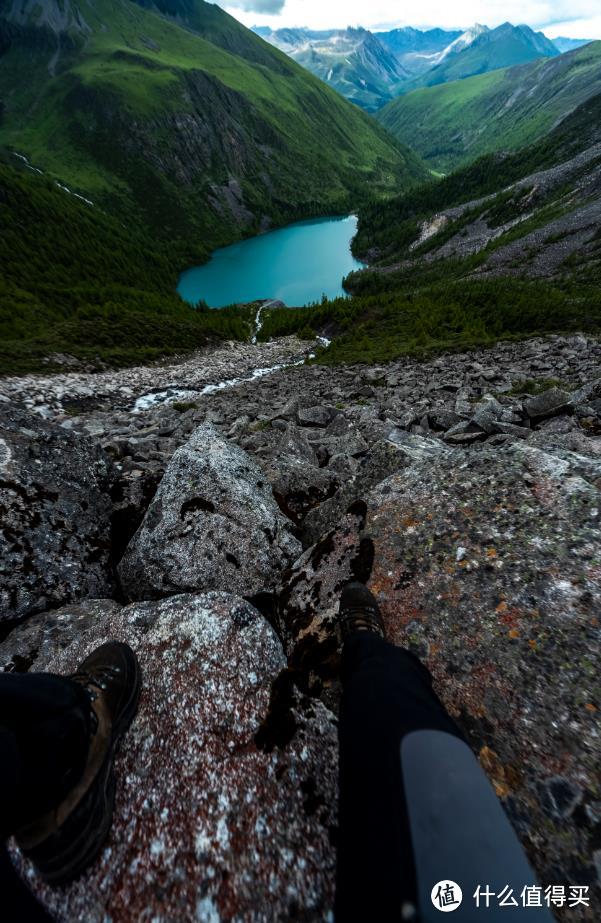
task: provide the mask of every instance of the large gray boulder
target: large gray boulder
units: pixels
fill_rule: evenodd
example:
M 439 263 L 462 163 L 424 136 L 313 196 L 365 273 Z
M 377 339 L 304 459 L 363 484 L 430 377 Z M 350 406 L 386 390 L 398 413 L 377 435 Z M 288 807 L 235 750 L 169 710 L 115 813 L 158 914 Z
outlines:
M 280 438 L 273 447 L 257 458 L 267 480 L 271 484 L 274 495 L 279 507 L 295 524 L 299 524 L 306 513 L 335 493 L 341 481 L 337 472 L 318 466 L 317 454 L 308 439 L 306 431 L 288 422 Z
M 281 574 L 300 553 L 300 544 L 290 531 L 291 523 L 280 512 L 264 473 L 254 460 L 240 448 L 222 439 L 211 425 L 203 425 L 196 430 L 188 442 L 174 454 L 140 527 L 132 539 L 119 566 L 119 574 L 124 591 L 130 599 L 154 599 L 183 592 L 222 589 L 249 596 L 273 587 Z
M 143 683 L 139 712 L 118 753 L 115 766 L 117 786 L 114 822 L 107 844 L 96 863 L 76 882 L 58 890 L 44 885 L 14 847 L 12 855 L 29 886 L 58 923 L 137 923 L 141 920 L 223 922 L 234 920 L 265 921 L 295 919 L 318 922 L 329 918 L 332 912 L 335 857 L 332 839 L 337 807 L 337 746 L 334 718 L 322 703 L 291 694 L 284 710 L 280 699 L 274 716 L 272 685 L 287 665 L 280 642 L 266 620 L 247 602 L 222 592 L 134 604 L 96 618 L 87 630 L 74 632 L 70 645 L 36 661 L 36 669 L 68 674 L 95 647 L 110 638 L 128 642 L 136 651 L 141 663 Z
M 111 462 L 104 452 L 88 439 L 47 423 L 38 416 L 12 406 L 0 412 L 0 621 L 15 619 L 84 597 L 111 595 L 114 585 L 110 558 Z
M 537 422 L 564 412 L 572 407 L 572 399 L 570 394 L 558 388 L 554 387 L 527 399 L 523 403 L 524 410 L 530 419 Z

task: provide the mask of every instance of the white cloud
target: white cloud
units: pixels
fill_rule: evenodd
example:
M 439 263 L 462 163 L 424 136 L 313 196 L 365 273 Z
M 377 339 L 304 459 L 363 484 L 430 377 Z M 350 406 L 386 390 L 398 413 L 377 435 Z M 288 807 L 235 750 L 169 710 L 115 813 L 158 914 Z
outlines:
M 250 11 L 256 14 L 261 14 L 268 15 L 279 14 L 284 8 L 286 0 L 230 0 L 232 6 L 239 10 Z
M 601 14 L 587 18 L 577 19 L 570 19 L 563 22 L 555 22 L 543 31 L 551 38 L 555 38 L 559 36 L 566 36 L 580 38 L 601 39 Z
M 451 4 L 443 4 L 438 0 L 417 0 L 400 8 L 399 0 L 337 0 L 228 0 L 221 0 L 221 5 L 247 25 L 268 25 L 274 28 L 292 26 L 308 26 L 314 28 L 329 28 L 359 25 L 374 29 L 408 25 L 423 27 L 465 28 L 476 22 L 482 22 L 492 27 L 508 20 L 514 23 L 526 23 L 551 35 L 565 34 L 579 38 L 601 38 L 601 16 L 599 12 L 599 0 L 475 0 L 456 0 Z

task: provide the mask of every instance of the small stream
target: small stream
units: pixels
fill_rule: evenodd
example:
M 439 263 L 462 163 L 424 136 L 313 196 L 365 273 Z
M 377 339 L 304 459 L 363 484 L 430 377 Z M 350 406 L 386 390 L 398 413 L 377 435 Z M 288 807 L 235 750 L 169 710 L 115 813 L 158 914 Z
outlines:
M 241 384 L 250 382 L 284 369 L 302 365 L 309 359 L 315 358 L 315 352 L 311 351 L 306 355 L 288 362 L 281 363 L 268 367 L 254 369 L 251 373 L 244 376 L 223 380 L 213 384 L 207 384 L 202 389 L 168 388 L 160 391 L 150 392 L 138 398 L 133 406 L 133 412 L 137 413 L 146 411 L 160 404 L 191 401 L 202 396 L 233 388 Z M 256 344 L 258 334 L 262 326 L 262 312 L 274 302 L 270 301 L 261 305 L 255 314 L 254 330 L 251 340 L 252 344 Z M 317 341 L 322 347 L 327 348 L 331 341 L 325 337 L 317 336 Z

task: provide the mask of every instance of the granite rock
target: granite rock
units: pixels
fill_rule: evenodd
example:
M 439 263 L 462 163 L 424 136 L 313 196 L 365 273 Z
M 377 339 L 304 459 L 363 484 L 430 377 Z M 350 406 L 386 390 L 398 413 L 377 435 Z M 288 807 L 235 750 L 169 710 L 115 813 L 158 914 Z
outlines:
M 110 548 L 110 530 L 112 467 L 109 457 L 87 437 L 71 434 L 14 405 L 6 405 L 0 412 L 0 621 L 15 619 L 84 597 L 110 595 L 114 585 Z
M 520 441 L 495 449 L 480 446 L 398 472 L 377 486 L 366 499 L 368 509 L 365 529 L 373 544 L 374 562 L 369 585 L 379 599 L 390 640 L 408 646 L 424 659 L 433 674 L 436 690 L 465 732 L 503 802 L 542 881 L 598 884 L 593 857 L 598 835 L 593 809 L 598 800 L 601 759 L 598 614 L 601 604 L 601 530 L 599 520 L 601 460 L 594 450 L 585 457 L 560 446 L 548 450 Z M 560 780 L 576 794 L 560 817 L 551 794 Z M 594 914 L 566 912 L 565 920 L 594 920 Z
M 329 499 L 308 514 L 303 524 L 303 537 L 306 547 L 316 542 L 335 526 L 355 501 L 361 500 L 372 487 L 390 475 L 394 471 L 422 460 L 453 451 L 437 439 L 411 434 L 395 427 L 387 439 L 376 442 L 365 456 L 354 478 L 344 485 Z
M 279 576 L 300 552 L 299 542 L 292 534 L 289 522 L 279 510 L 263 472 L 254 460 L 240 448 L 224 440 L 210 424 L 197 429 L 187 443 L 174 454 L 140 527 L 129 544 L 118 569 L 123 589 L 130 599 L 154 599 L 183 592 L 223 588 L 250 597 L 274 586 Z
M 97 621 L 101 621 L 121 608 L 119 604 L 113 600 L 104 599 L 96 600 L 90 599 L 57 609 L 35 614 L 15 625 L 6 639 L 0 642 L 0 672 L 24 673 L 30 670 L 41 670 L 62 650 L 66 649 L 78 635 L 92 627 Z
M 212 593 L 134 604 L 96 619 L 88 630 L 75 635 L 70 646 L 36 662 L 36 668 L 68 673 L 97 645 L 110 638 L 125 641 L 137 651 L 144 679 L 139 712 L 119 751 L 115 765 L 117 784 L 115 816 L 109 839 L 97 862 L 75 883 L 57 890 L 44 885 L 13 845 L 12 857 L 30 888 L 58 923 L 137 923 L 141 920 L 195 920 L 205 923 L 230 920 L 266 921 L 292 919 L 322 921 L 331 915 L 335 858 L 331 839 L 336 820 L 336 728 L 331 713 L 320 703 L 298 695 L 289 710 L 287 734 L 269 726 L 272 686 L 286 664 L 281 645 L 266 621 L 251 605 L 226 593 Z
M 554 387 L 530 398 L 526 399 L 523 403 L 524 409 L 530 419 L 537 421 L 561 414 L 571 407 L 571 399 L 570 394 L 558 388 Z
M 341 589 L 347 581 L 353 579 L 366 580 L 372 565 L 370 541 L 360 537 L 365 521 L 366 506 L 359 502 L 352 511 L 344 515 L 336 527 L 302 555 L 285 578 L 277 593 L 277 615 L 278 633 L 282 640 L 290 668 L 294 671 L 299 687 L 312 696 L 318 696 L 337 713 L 339 693 L 339 642 L 337 614 Z
M 336 408 L 321 405 L 299 408 L 297 415 L 298 422 L 301 426 L 318 427 L 327 427 L 332 421 L 336 415 Z

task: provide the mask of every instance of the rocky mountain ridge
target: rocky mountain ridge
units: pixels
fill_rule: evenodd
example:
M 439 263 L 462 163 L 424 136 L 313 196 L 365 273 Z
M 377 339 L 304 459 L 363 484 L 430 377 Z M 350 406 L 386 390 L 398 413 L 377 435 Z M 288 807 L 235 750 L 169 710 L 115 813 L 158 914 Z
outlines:
M 358 251 L 370 244 L 369 256 L 375 272 L 391 273 L 425 265 L 450 267 L 448 271 L 464 278 L 508 276 L 553 280 L 559 284 L 569 278 L 593 282 L 599 266 L 599 207 L 601 139 L 598 116 L 601 111 L 601 94 L 597 94 L 563 117 L 552 131 L 535 143 L 514 152 L 502 152 L 481 157 L 435 184 L 362 214 L 356 244 Z
M 261 28 L 256 31 L 268 42 L 278 48 L 347 98 L 368 111 L 375 111 L 397 95 L 403 82 L 412 75 L 393 53 L 370 31 L 360 28 L 350 28 L 343 30 L 314 31 L 305 29 L 287 29 L 273 30 Z
M 486 73 L 501 68 L 518 65 L 540 58 L 552 58 L 561 54 L 556 46 L 540 32 L 535 32 L 526 25 L 516 25 L 506 22 L 493 29 L 477 24 L 463 34 L 442 51 L 437 59 L 433 60 L 430 69 L 405 85 L 402 92 L 407 92 L 418 87 L 436 85 L 466 78 L 478 74 Z
M 545 57 L 555 57 L 561 52 L 551 40 L 524 25 L 515 26 L 507 22 L 493 29 L 477 24 L 463 32 L 438 29 L 424 31 L 408 28 L 374 33 L 362 28 L 333 29 L 320 31 L 303 28 L 271 29 L 267 27 L 254 27 L 253 31 L 333 87 L 340 93 L 369 111 L 376 111 L 392 99 L 419 87 L 440 84 Z
M 140 653 L 146 683 L 139 715 L 119 757 L 116 832 L 94 869 L 56 897 L 13 850 L 14 860 L 36 894 L 60 921 L 136 920 L 143 914 L 172 917 L 184 912 L 200 920 L 324 918 L 331 912 L 336 830 L 337 597 L 350 575 L 367 581 L 380 600 L 390 638 L 413 649 L 432 669 L 437 690 L 462 727 L 496 789 L 543 883 L 590 884 L 593 908 L 599 886 L 598 716 L 599 492 L 601 481 L 601 342 L 576 334 L 502 343 L 493 348 L 386 365 L 330 368 L 293 364 L 314 345 L 293 340 L 223 349 L 148 369 L 1 380 L 0 391 L 2 542 L 28 558 L 26 598 L 15 565 L 3 574 L 1 669 L 72 669 L 79 658 L 108 635 L 130 641 Z M 87 562 L 91 553 L 104 586 L 85 586 L 71 562 Z M 561 921 L 593 921 L 594 910 L 554 907 Z M 87 484 L 73 463 L 76 452 L 83 472 L 102 462 L 104 483 Z M 253 379 L 251 367 L 290 364 Z M 72 556 L 45 538 L 54 531 Z M 139 573 L 152 575 L 152 587 L 141 584 Z
M 556 167 L 533 173 L 495 194 L 440 211 L 421 223 L 418 236 L 409 246 L 409 251 L 427 262 L 448 259 L 464 259 L 476 255 L 484 256 L 483 261 L 473 271 L 474 276 L 510 275 L 548 279 L 561 277 L 570 265 L 580 266 L 597 264 L 600 257 L 598 231 L 601 218 L 601 144 L 594 144 L 588 149 Z M 388 273 L 410 265 L 410 261 L 388 265 L 383 271 Z M 500 217 L 500 199 L 505 207 Z
M 426 70 L 437 60 L 439 55 L 464 33 L 460 30 L 449 31 L 438 28 L 423 31 L 410 27 L 404 27 L 381 32 L 375 32 L 376 37 L 391 50 L 411 74 L 417 74 Z

